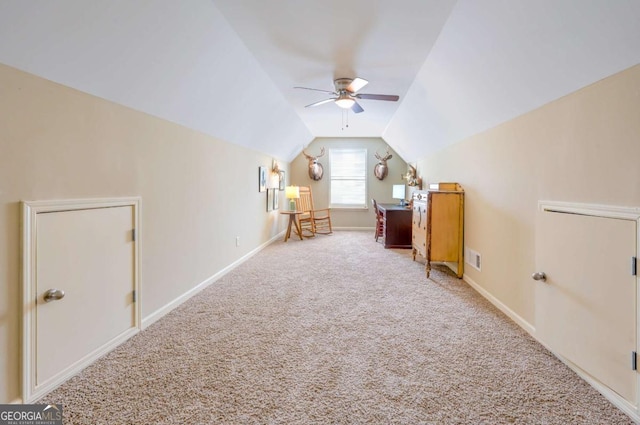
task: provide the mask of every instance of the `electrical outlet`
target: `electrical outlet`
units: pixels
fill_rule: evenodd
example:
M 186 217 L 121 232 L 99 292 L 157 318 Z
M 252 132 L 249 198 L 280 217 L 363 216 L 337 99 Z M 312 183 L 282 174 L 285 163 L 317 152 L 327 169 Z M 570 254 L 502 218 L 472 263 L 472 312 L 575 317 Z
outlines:
M 236 247 L 239 247 L 240 245 L 240 237 L 238 236 L 236 236 L 235 243 L 236 243 Z

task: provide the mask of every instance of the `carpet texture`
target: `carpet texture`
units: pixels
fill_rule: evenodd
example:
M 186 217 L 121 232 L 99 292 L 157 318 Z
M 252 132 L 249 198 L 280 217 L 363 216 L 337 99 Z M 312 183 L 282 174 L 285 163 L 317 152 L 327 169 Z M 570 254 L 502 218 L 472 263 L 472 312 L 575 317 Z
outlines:
M 423 262 L 411 260 L 410 250 L 386 250 L 374 240 L 372 232 L 338 231 L 332 235 L 273 244 L 43 398 L 40 402 L 64 404 L 64 424 L 564 424 L 633 424 L 631 420 L 449 270 L 437 265 L 429 280 L 425 278 Z

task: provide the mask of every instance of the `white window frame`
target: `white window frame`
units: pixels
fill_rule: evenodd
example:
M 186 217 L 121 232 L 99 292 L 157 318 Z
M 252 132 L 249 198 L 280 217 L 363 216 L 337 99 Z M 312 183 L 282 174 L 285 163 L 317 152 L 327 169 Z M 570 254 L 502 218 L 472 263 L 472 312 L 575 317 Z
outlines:
M 336 148 L 329 150 L 330 175 L 329 190 L 329 207 L 337 209 L 367 209 L 368 205 L 367 200 L 368 188 L 367 167 L 368 169 L 367 148 Z M 352 178 L 343 178 L 337 177 L 333 171 L 334 155 L 339 152 L 344 153 L 348 152 L 355 153 L 359 153 L 363 156 L 364 164 L 364 169 L 362 177 Z M 335 180 L 355 180 L 364 182 L 364 195 L 362 204 L 358 204 L 334 203 L 332 192 L 333 182 Z

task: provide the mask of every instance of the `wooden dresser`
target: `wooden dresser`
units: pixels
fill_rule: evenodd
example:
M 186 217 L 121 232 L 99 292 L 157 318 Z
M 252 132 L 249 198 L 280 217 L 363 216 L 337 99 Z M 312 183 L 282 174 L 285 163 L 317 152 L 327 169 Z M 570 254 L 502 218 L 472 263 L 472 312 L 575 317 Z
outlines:
M 439 183 L 430 185 L 430 190 L 415 191 L 412 196 L 412 253 L 414 261 L 417 253 L 426 259 L 425 267 L 427 277 L 429 277 L 431 268 L 431 261 L 440 262 L 457 263 L 456 273 L 458 278 L 463 277 L 464 265 L 463 231 L 464 221 L 464 189 L 457 183 Z

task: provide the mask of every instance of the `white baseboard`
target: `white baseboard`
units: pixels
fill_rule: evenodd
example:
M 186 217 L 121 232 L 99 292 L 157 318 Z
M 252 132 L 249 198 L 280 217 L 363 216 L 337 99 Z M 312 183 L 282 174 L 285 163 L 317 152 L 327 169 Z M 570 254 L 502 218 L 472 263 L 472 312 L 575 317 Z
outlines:
M 536 340 L 573 371 L 581 378 L 589 384 L 614 405 L 624 412 L 626 414 L 636 423 L 640 424 L 640 417 L 638 409 L 618 394 L 584 371 L 569 360 L 550 349 L 546 344 L 536 338 Z
M 157 310 L 142 319 L 142 328 L 143 330 L 198 293 L 256 254 L 277 240 L 283 237 L 285 231 L 279 233 L 267 241 L 210 277 Z
M 30 389 L 26 396 L 22 398 L 18 398 L 9 402 L 9 404 L 22 404 L 26 401 L 31 402 L 55 388 L 103 355 L 115 348 L 130 337 L 140 331 L 136 328 L 133 328 L 118 336 L 108 343 L 83 358 L 50 380 L 34 389 Z M 148 316 L 142 319 L 141 328 L 144 329 L 214 282 L 238 266 L 275 241 L 283 237 L 284 231 L 279 233 L 266 242 L 256 248 L 185 293 L 154 312 Z
M 375 231 L 375 227 L 333 227 L 333 230 L 352 231 L 371 231 L 371 232 Z
M 517 324 L 531 335 L 536 341 L 542 345 L 567 366 L 599 392 L 607 399 L 631 418 L 635 422 L 640 424 L 640 412 L 637 407 L 631 404 L 623 398 L 591 376 L 567 359 L 552 350 L 536 336 L 535 327 L 521 317 L 479 285 L 472 279 L 464 273 L 463 280 Z
M 517 324 L 525 330 L 532 336 L 537 339 L 535 335 L 535 327 L 528 322 L 508 307 L 478 284 L 466 274 L 463 274 L 463 280 L 501 311 Z
M 111 351 L 139 332 L 138 327 L 131 327 L 98 348 L 72 364 L 51 378 L 39 385 L 32 384 L 34 387 L 26 389 L 29 391 L 23 391 L 23 402 L 32 403 L 59 386 L 107 353 Z

